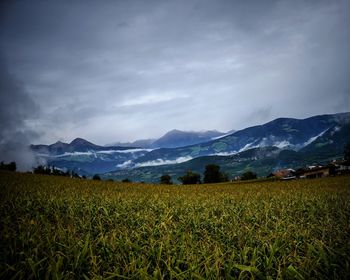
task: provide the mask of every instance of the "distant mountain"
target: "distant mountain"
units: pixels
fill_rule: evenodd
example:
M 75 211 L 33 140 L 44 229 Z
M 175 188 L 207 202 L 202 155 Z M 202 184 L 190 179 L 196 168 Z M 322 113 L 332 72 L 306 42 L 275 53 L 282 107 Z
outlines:
M 330 115 L 320 115 L 305 119 L 280 118 L 259 126 L 255 126 L 225 134 L 216 131 L 198 132 L 186 132 L 175 130 L 169 132 L 157 140 L 141 142 L 142 147 L 100 146 L 80 138 L 75 139 L 70 143 L 57 142 L 51 145 L 32 145 L 31 148 L 39 161 L 61 168 L 67 168 L 82 174 L 107 173 L 118 178 L 124 176 L 134 180 L 143 181 L 154 181 L 157 176 L 165 171 L 180 174 L 187 169 L 202 170 L 206 162 L 221 164 L 223 169 L 231 174 L 236 174 L 245 169 L 252 168 L 261 175 L 280 167 L 294 167 L 302 164 L 323 162 L 342 155 L 344 143 L 350 143 L 350 112 Z M 199 141 L 200 143 L 187 145 Z M 253 158 L 249 155 L 253 153 Z
M 201 174 L 202 179 L 206 164 L 216 164 L 220 166 L 221 170 L 227 174 L 230 179 L 240 175 L 244 172 L 250 170 L 256 172 L 260 176 L 265 176 L 278 169 L 286 167 L 295 167 L 305 163 L 304 161 L 299 161 L 298 152 L 288 150 L 284 150 L 274 147 L 265 147 L 263 148 L 253 148 L 234 155 L 226 156 L 217 156 L 219 155 L 198 157 L 178 164 L 169 164 L 153 166 L 146 166 L 129 169 L 122 169 L 105 173 L 101 176 L 106 179 L 111 178 L 115 180 L 122 180 L 126 178 L 138 182 L 143 182 L 158 183 L 161 175 L 168 174 L 171 176 L 173 182 L 178 183 L 177 177 L 184 175 L 187 170 L 190 170 Z M 284 162 L 284 157 L 288 161 Z M 295 161 L 296 156 L 298 160 Z
M 173 148 L 182 147 L 205 142 L 212 140 L 213 138 L 220 137 L 226 134 L 215 130 L 199 132 L 189 131 L 182 131 L 174 129 L 170 131 L 157 140 L 152 143 L 152 148 Z
M 107 146 L 112 146 L 129 147 L 148 148 L 152 148 L 152 143 L 156 141 L 158 139 L 141 139 L 133 142 L 118 142 L 106 145 Z
M 226 156 L 205 156 L 192 159 L 181 163 L 139 167 L 130 169 L 123 169 L 105 173 L 101 176 L 106 179 L 111 177 L 115 180 L 122 180 L 127 178 L 133 181 L 158 183 L 159 179 L 162 174 L 169 174 L 172 178 L 173 182 L 178 183 L 177 178 L 183 175 L 187 170 L 191 170 L 203 174 L 207 164 L 216 164 L 220 166 L 222 171 L 226 172 L 229 176 L 231 178 L 242 173 L 246 170 L 253 170 L 259 174 L 259 176 L 271 173 L 274 168 L 273 166 L 279 161 L 278 157 L 282 150 L 275 147 L 265 147 L 263 148 L 254 148 L 234 155 Z
M 202 142 L 210 140 L 214 137 L 218 137 L 225 134 L 217 131 L 193 132 L 186 132 L 177 130 L 173 130 L 156 140 L 149 139 L 147 140 L 139 140 L 132 143 L 127 143 L 109 146 L 102 146 L 96 145 L 82 138 L 77 138 L 69 143 L 64 143 L 59 141 L 51 145 L 31 145 L 31 149 L 35 152 L 38 162 L 53 165 L 60 168 L 66 168 L 84 174 L 88 173 L 92 174 L 97 173 L 102 173 L 113 170 L 125 168 L 131 164 L 139 157 L 143 156 L 157 147 L 166 146 L 175 146 L 173 147 Z
M 343 154 L 345 144 L 350 143 L 350 123 L 343 123 L 345 124 L 335 126 L 329 129 L 311 143 L 300 150 L 299 152 L 303 154 L 305 158 L 310 158 L 316 155 L 320 158 L 331 157 L 337 154 Z
M 68 143 L 64 143 L 60 141 L 50 145 L 31 145 L 30 148 L 35 152 L 40 154 L 55 155 L 61 155 L 65 153 L 82 152 L 96 151 L 111 150 L 119 150 L 132 149 L 135 147 L 129 147 L 109 146 L 107 147 L 96 145 L 84 139 L 80 138 L 75 138 L 72 142 Z
M 191 170 L 203 174 L 207 164 L 216 164 L 220 166 L 222 171 L 226 172 L 230 178 L 237 176 L 248 170 L 252 170 L 260 176 L 266 176 L 274 171 L 284 168 L 296 168 L 308 165 L 326 164 L 335 159 L 342 158 L 345 144 L 350 142 L 350 123 L 344 123 L 343 125 L 330 128 L 324 133 L 306 146 L 298 151 L 280 148 L 272 146 L 252 148 L 235 154 L 226 156 L 220 155 L 203 156 L 194 158 L 181 163 L 160 165 L 157 161 L 142 163 L 135 168 L 114 171 L 103 174 L 103 178 L 112 178 L 117 180 L 121 180 L 127 178 L 134 181 L 157 182 L 162 174 L 169 174 L 174 182 L 188 170 Z M 164 160 L 162 162 L 172 162 Z
M 215 130 L 203 131 L 199 132 L 191 131 L 183 131 L 174 129 L 168 132 L 160 138 L 156 139 L 144 139 L 126 143 L 120 143 L 118 142 L 113 145 L 124 146 L 130 146 L 144 148 L 151 148 L 155 149 L 160 148 L 173 148 L 186 146 L 206 142 L 229 134 L 235 132 L 232 130 L 228 133 L 223 133 Z
M 234 132 L 233 134 L 203 143 L 177 148 L 163 148 L 154 150 L 135 160 L 135 166 L 149 162 L 151 164 L 160 160 L 167 162 L 171 161 L 175 162 L 185 157 L 190 158 L 212 155 L 232 155 L 252 148 L 274 146 L 283 149 L 288 149 L 297 151 L 305 147 L 310 144 L 329 130 L 341 127 L 350 122 L 350 113 L 343 113 L 339 114 L 314 116 L 310 118 L 304 119 L 280 118 L 267 123 L 263 125 L 255 126 Z
M 96 145 L 88 141 L 81 138 L 76 138 L 70 143 L 64 143 L 59 141 L 51 145 L 31 145 L 31 149 L 35 154 L 38 162 L 50 165 L 64 169 L 74 170 L 80 174 L 85 174 L 103 173 L 107 171 L 116 169 L 124 163 L 135 159 L 140 156 L 142 156 L 150 151 L 149 149 L 143 149 L 132 147 L 109 146 L 107 147 Z

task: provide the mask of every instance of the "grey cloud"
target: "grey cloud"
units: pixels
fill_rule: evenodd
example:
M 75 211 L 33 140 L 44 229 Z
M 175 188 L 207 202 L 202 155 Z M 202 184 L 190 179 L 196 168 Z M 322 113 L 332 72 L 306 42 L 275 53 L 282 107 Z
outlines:
M 344 90 L 340 95 L 340 98 L 338 99 L 336 105 L 335 103 L 334 109 L 339 112 L 346 112 L 350 107 L 350 89 L 346 89 L 348 90 Z
M 193 130 L 206 129 L 230 130 L 243 128 L 278 117 L 306 117 L 310 115 L 350 110 L 348 103 L 344 103 L 344 92 L 349 89 L 348 75 L 350 68 L 350 35 L 347 28 L 350 24 L 349 1 L 217 1 L 190 1 L 19 1 L 7 7 L 0 29 L 0 42 L 13 73 L 22 80 L 29 95 L 42 109 L 38 118 L 31 126 L 41 127 L 40 140 L 46 142 L 54 141 L 58 138 L 68 141 L 77 136 L 101 143 L 157 136 L 173 128 Z
M 31 141 L 37 137 L 36 132 L 29 130 L 26 126 L 26 120 L 35 117 L 38 111 L 38 107 L 27 94 L 24 89 L 22 84 L 12 76 L 8 70 L 5 62 L 0 55 L 0 140 L 0 160 L 5 162 L 16 161 L 17 165 L 20 170 L 29 170 L 36 164 L 35 159 L 29 148 Z

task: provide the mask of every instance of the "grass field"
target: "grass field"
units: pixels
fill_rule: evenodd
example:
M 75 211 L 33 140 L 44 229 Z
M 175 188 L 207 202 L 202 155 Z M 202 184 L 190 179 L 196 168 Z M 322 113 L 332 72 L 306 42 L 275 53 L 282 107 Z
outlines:
M 0 279 L 149 279 L 215 279 L 219 278 L 258 279 L 350 279 L 350 177 L 344 177 L 282 182 L 257 182 L 188 186 L 172 186 L 102 182 L 41 175 L 0 173 Z

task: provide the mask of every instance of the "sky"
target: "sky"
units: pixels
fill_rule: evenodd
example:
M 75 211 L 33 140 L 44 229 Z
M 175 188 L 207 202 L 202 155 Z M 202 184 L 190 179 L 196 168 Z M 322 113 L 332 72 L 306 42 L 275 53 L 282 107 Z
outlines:
M 5 160 L 18 153 L 19 144 L 41 143 L 50 144 L 58 140 L 69 142 L 79 136 L 97 144 L 102 144 L 148 138 L 156 138 L 173 129 L 198 131 L 215 129 L 223 132 L 264 123 L 279 117 L 307 118 L 313 115 L 350 111 L 350 0 L 263 1 L 203 0 L 145 1 L 123 0 L 107 1 L 32 1 L 2 1 L 0 5 L 0 126 L 0 153 Z

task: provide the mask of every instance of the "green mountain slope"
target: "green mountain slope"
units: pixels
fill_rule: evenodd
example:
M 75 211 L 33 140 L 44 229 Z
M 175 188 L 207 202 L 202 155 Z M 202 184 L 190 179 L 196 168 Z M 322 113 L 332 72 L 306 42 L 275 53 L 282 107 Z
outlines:
M 157 182 L 162 174 L 168 174 L 172 177 L 173 181 L 177 182 L 177 178 L 182 175 L 188 170 L 191 170 L 203 174 L 206 164 L 216 164 L 220 166 L 221 170 L 225 172 L 232 178 L 243 173 L 244 171 L 251 170 L 255 172 L 260 176 L 265 176 L 274 171 L 281 168 L 296 168 L 307 165 L 320 164 L 325 164 L 334 159 L 342 157 L 345 144 L 350 142 L 350 124 L 346 124 L 341 127 L 335 127 L 328 130 L 314 141 L 299 151 L 287 150 L 283 150 L 276 147 L 266 147 L 250 149 L 234 155 L 226 156 L 205 156 L 196 158 L 182 163 L 154 166 L 148 166 L 131 169 L 120 170 L 104 174 L 103 177 L 119 180 L 128 178 L 134 181 Z

